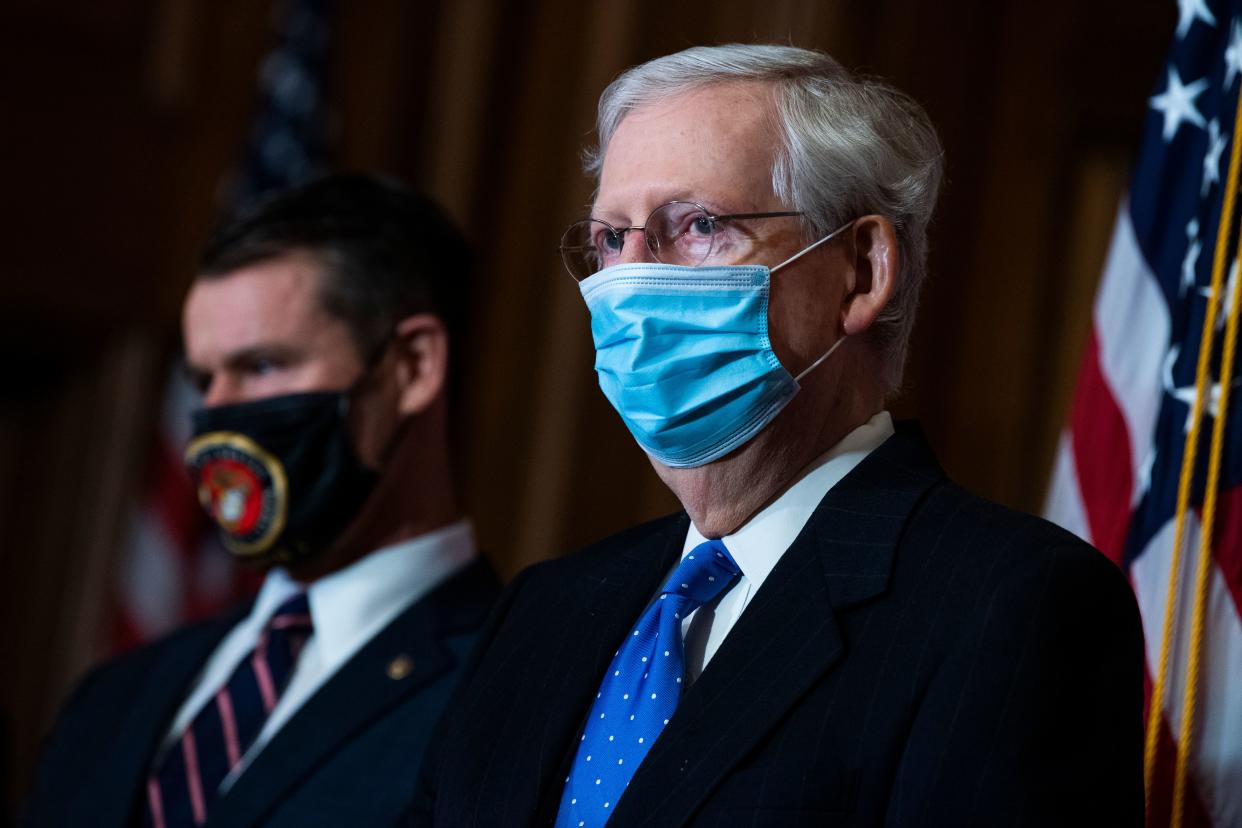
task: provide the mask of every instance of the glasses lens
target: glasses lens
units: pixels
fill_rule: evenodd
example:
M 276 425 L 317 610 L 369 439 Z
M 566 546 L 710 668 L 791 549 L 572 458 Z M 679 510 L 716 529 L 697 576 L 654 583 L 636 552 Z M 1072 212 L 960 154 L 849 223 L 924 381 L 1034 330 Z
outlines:
M 564 264 L 571 275 L 578 280 L 584 279 L 616 262 L 620 257 L 624 241 L 624 234 L 605 223 L 597 220 L 587 219 L 572 224 L 562 237 L 560 248 Z
M 721 229 L 719 225 L 704 208 L 692 202 L 670 202 L 656 209 L 647 220 L 647 230 L 648 242 L 653 254 L 661 263 L 684 266 L 698 266 L 708 261 L 715 251 Z

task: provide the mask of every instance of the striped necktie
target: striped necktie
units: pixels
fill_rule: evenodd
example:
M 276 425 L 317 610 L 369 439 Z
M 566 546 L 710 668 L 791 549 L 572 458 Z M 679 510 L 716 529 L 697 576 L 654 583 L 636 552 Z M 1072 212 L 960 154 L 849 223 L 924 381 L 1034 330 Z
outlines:
M 683 688 L 684 658 L 681 622 L 691 612 L 723 593 L 741 572 L 720 540 L 710 540 L 695 547 L 683 560 L 619 648 L 607 670 L 590 711 L 563 794 L 555 825 L 559 828 L 604 825 L 641 762 L 676 709 Z
M 197 714 L 182 735 L 157 760 L 147 782 L 146 825 L 152 828 L 178 828 L 202 825 L 223 780 L 240 762 L 261 731 L 289 681 L 302 646 L 313 630 L 306 593 L 299 593 L 282 603 L 262 630 L 252 653 L 241 661 L 225 684 Z

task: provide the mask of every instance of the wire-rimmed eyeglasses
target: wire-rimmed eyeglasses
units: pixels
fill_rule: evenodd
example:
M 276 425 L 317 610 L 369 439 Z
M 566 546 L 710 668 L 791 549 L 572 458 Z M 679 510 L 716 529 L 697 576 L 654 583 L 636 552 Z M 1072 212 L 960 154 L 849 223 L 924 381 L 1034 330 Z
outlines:
M 672 201 L 653 209 L 643 225 L 618 228 L 601 219 L 587 218 L 574 223 L 563 234 L 560 244 L 562 259 L 571 276 L 580 281 L 620 261 L 628 234 L 632 231 L 642 231 L 649 251 L 656 261 L 664 264 L 695 267 L 720 263 L 734 263 L 749 254 L 754 239 L 731 221 L 802 216 L 802 211 L 788 211 L 724 214 L 714 214 L 696 202 Z

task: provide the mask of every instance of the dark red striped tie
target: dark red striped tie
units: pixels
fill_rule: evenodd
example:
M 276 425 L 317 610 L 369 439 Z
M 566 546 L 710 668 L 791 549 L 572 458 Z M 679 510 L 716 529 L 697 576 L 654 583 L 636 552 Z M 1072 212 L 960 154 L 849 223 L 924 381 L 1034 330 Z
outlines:
M 313 628 L 306 595 L 301 592 L 280 605 L 261 633 L 254 651 L 240 663 L 227 682 L 197 714 L 188 728 L 156 761 L 147 782 L 146 825 L 156 828 L 174 828 L 202 825 L 223 779 L 241 760 L 258 735 L 289 680 L 301 649 Z

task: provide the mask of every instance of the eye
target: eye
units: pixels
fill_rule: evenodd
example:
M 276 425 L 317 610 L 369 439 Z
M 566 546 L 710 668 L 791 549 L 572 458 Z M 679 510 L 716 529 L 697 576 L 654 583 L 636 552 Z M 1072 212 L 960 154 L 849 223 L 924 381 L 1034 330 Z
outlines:
M 244 373 L 258 377 L 267 376 L 282 370 L 287 367 L 287 361 L 272 355 L 254 354 L 241 366 Z
M 206 394 L 212 382 L 212 375 L 204 372 L 187 371 L 186 376 L 193 388 L 200 394 Z
M 709 237 L 715 233 L 717 228 L 715 220 L 708 216 L 699 214 L 692 222 L 689 228 L 688 232 L 695 235 Z
M 621 251 L 624 243 L 623 236 L 618 232 L 611 229 L 607 229 L 601 234 L 602 238 L 603 248 L 606 252 L 616 253 Z
M 616 259 L 621 253 L 625 241 L 624 232 L 616 230 L 606 225 L 601 224 L 595 228 L 593 235 L 592 246 L 597 257 L 600 261 L 605 262 Z

